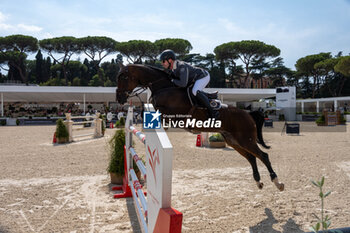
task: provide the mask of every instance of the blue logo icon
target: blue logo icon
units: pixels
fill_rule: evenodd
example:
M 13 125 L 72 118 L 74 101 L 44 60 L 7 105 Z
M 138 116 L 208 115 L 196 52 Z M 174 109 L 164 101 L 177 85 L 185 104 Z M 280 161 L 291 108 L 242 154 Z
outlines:
M 160 129 L 161 127 L 161 119 L 160 121 L 161 112 L 160 114 L 158 109 L 156 112 L 144 112 L 143 120 L 144 120 L 143 124 L 143 128 L 146 129 Z

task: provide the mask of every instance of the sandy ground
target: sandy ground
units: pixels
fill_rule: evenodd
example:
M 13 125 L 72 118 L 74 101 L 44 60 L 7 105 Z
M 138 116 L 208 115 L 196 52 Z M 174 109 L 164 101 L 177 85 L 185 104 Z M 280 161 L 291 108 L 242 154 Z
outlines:
M 280 193 L 270 180 L 268 172 L 261 162 L 257 163 L 265 186 L 262 190 L 257 189 L 249 163 L 235 151 L 229 148 L 221 149 L 195 148 L 196 135 L 185 132 L 168 132 L 169 137 L 174 147 L 173 191 L 172 206 L 183 213 L 183 232 L 189 233 L 208 232 L 287 232 L 306 232 L 315 221 L 312 213 L 320 213 L 320 205 L 318 191 L 309 180 L 319 180 L 323 175 L 326 177 L 325 186 L 326 191 L 331 190 L 332 194 L 326 198 L 325 207 L 327 214 L 331 216 L 333 228 L 350 227 L 350 138 L 349 127 L 343 132 L 305 132 L 306 126 L 301 125 L 301 136 L 281 135 L 282 124 L 275 123 L 274 129 L 264 129 L 265 142 L 273 147 L 268 152 L 274 169 L 285 186 L 285 191 Z M 131 199 L 114 199 L 106 169 L 108 161 L 108 141 L 116 129 L 107 129 L 105 138 L 88 139 L 66 145 L 52 146 L 53 126 L 19 126 L 17 127 L 0 127 L 0 232 L 139 232 L 134 209 Z M 136 147 L 141 156 L 142 145 Z

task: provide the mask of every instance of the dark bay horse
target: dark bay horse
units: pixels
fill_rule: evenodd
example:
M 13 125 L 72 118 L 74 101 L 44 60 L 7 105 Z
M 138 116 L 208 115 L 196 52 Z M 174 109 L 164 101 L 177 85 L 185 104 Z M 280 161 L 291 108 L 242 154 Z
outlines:
M 118 84 L 117 91 L 117 101 L 123 105 L 136 87 L 140 87 L 149 88 L 152 93 L 152 102 L 155 108 L 159 110 L 164 115 L 190 115 L 198 120 L 207 120 L 207 114 L 206 109 L 198 107 L 193 107 L 187 95 L 186 89 L 177 87 L 170 81 L 169 76 L 165 71 L 154 67 L 142 65 L 130 64 L 126 66 L 122 66 L 118 74 L 117 79 Z M 256 158 L 260 159 L 266 166 L 270 174 L 271 179 L 280 191 L 284 191 L 284 184 L 279 182 L 276 174 L 273 169 L 269 160 L 268 154 L 262 151 L 257 144 L 257 142 L 266 148 L 268 148 L 265 144 L 262 137 L 262 127 L 263 117 L 256 114 L 250 114 L 243 110 L 232 106 L 218 110 L 220 111 L 221 128 L 193 128 L 192 130 L 204 132 L 220 132 L 225 139 L 226 143 L 232 147 L 248 160 L 252 167 L 253 172 L 253 176 L 257 184 L 258 188 L 263 189 L 263 184 L 260 180 L 260 176 L 257 165 Z

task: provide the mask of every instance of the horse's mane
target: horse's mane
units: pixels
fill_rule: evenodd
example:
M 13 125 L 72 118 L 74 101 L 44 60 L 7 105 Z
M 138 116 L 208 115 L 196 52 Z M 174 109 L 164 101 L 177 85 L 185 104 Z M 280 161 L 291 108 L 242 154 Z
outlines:
M 169 75 L 171 75 L 168 71 L 162 68 L 155 66 L 151 65 L 137 64 L 128 64 L 130 65 L 140 67 L 146 68 L 148 70 L 156 73 L 163 78 L 169 79 Z

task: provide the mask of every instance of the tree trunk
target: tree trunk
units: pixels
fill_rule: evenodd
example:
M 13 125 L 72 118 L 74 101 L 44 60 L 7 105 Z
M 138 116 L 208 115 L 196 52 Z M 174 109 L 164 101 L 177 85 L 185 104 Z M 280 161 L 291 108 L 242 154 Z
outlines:
M 342 77 L 341 83 L 339 88 L 338 95 L 336 96 L 341 96 L 341 93 L 345 83 L 346 78 L 344 77 Z
M 21 78 L 23 82 L 24 83 L 28 85 L 27 80 L 27 78 L 25 74 L 25 70 L 24 73 L 22 69 L 20 66 L 13 62 L 11 62 L 11 65 L 16 68 L 19 72 Z

